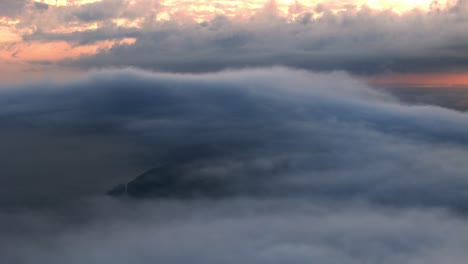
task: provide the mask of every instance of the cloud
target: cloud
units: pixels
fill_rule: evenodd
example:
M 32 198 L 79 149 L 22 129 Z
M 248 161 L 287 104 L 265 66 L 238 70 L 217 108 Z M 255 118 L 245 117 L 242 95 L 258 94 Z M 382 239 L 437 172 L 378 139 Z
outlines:
M 357 74 L 369 75 L 389 72 L 406 73 L 463 71 L 467 69 L 465 48 L 468 40 L 463 33 L 468 29 L 466 2 L 460 1 L 451 7 L 434 7 L 429 11 L 414 10 L 399 14 L 386 10 L 377 10 L 366 7 L 359 9 L 351 6 L 337 13 L 333 8 L 322 5 L 308 12 L 302 11 L 294 18 L 285 17 L 274 12 L 278 7 L 273 2 L 260 9 L 246 20 L 227 16 L 220 16 L 200 22 L 175 16 L 168 21 L 157 21 L 157 16 L 168 11 L 156 3 L 151 2 L 146 12 L 131 11 L 130 5 L 124 1 L 104 1 L 86 5 L 64 9 L 62 16 L 57 17 L 55 25 L 47 27 L 48 23 L 40 22 L 42 30 L 23 35 L 24 41 L 65 41 L 75 44 L 85 45 L 106 39 L 117 40 L 130 37 L 137 39 L 134 44 L 115 44 L 112 48 L 99 50 L 97 54 L 85 55 L 79 58 L 67 59 L 58 63 L 63 66 L 87 68 L 115 66 L 119 67 L 134 66 L 154 70 L 176 72 L 207 72 L 229 68 L 281 65 L 319 71 L 344 70 Z M 87 26 L 93 21 L 98 23 L 98 28 L 59 33 L 50 31 L 65 21 L 80 23 Z M 114 23 L 112 19 L 123 19 L 128 25 L 122 26 Z M 139 2 L 134 8 L 140 8 L 145 5 Z
M 27 35 L 23 37 L 23 41 L 38 41 L 42 42 L 65 41 L 71 44 L 76 46 L 81 45 L 86 45 L 95 44 L 96 42 L 110 40 L 118 40 L 126 38 L 138 38 L 141 34 L 137 28 L 133 28 L 115 27 L 111 26 L 104 28 L 99 28 L 98 30 L 84 31 L 78 31 L 72 34 L 65 33 L 59 34 L 55 33 L 47 33 L 40 30 L 35 31 L 33 34 Z
M 453 109 L 464 112 L 468 112 L 468 90 L 463 87 L 444 87 L 442 90 L 441 87 L 426 87 L 424 91 L 418 88 L 406 87 L 404 89 L 393 87 L 395 88 L 386 88 L 390 92 L 409 104 L 416 104 L 420 105 L 424 104 L 437 105 L 446 108 Z
M 151 0 L 130 1 L 126 0 L 106 0 L 92 3 L 61 6 L 48 6 L 14 1 L 16 8 L 9 2 L 3 10 L 16 10 L 18 23 L 5 24 L 6 29 L 22 41 L 14 44 L 15 50 L 30 50 L 29 46 L 58 42 L 63 48 L 59 56 L 46 55 L 59 53 L 52 50 L 40 51 L 44 58 L 35 58 L 29 53 L 16 52 L 18 58 L 37 68 L 54 66 L 74 70 L 81 69 L 134 66 L 151 70 L 171 72 L 208 72 L 234 68 L 275 66 L 279 65 L 317 71 L 345 70 L 354 74 L 369 75 L 388 73 L 432 73 L 463 72 L 467 70 L 466 48 L 468 41 L 464 34 L 468 27 L 466 2 L 435 2 L 427 10 L 413 9 L 400 13 L 395 10 L 371 8 L 359 2 L 336 1 L 318 4 L 298 2 L 289 6 L 279 2 L 269 1 L 263 6 L 257 2 L 246 7 L 234 6 L 226 1 L 221 3 L 203 3 L 196 1 L 179 5 Z M 14 55 L 13 50 L 4 50 L 5 54 Z M 79 51 L 86 48 L 85 54 Z
M 429 12 L 413 10 L 400 14 L 351 5 L 336 13 L 337 2 L 319 5 L 311 9 L 297 2 L 285 16 L 284 6 L 272 0 L 247 17 L 223 16 L 197 21 L 192 13 L 165 6 L 158 1 L 106 0 L 83 5 L 51 6 L 29 1 L 0 1 L 0 16 L 10 17 L 2 22 L 21 32 L 25 43 L 69 42 L 72 48 L 108 40 L 116 41 L 111 49 L 98 49 L 97 54 L 58 62 L 56 66 L 99 68 L 136 66 L 165 72 L 152 72 L 134 69 L 111 69 L 95 71 L 72 80 L 31 82 L 13 86 L 0 85 L 0 263 L 194 263 L 429 263 L 465 263 L 467 258 L 468 166 L 468 117 L 461 90 L 418 91 L 417 97 L 409 90 L 393 92 L 404 100 L 362 83 L 341 70 L 363 75 L 387 72 L 409 72 L 462 71 L 466 69 L 467 3 L 461 0 L 447 9 L 434 2 Z M 156 182 L 142 197 L 152 199 L 110 198 L 105 193 L 118 184 L 131 182 L 124 190 L 136 197 L 134 188 L 146 188 L 146 180 Z M 249 66 L 291 65 L 294 69 L 283 67 L 248 68 Z M 134 38 L 136 43 L 118 44 L 124 38 Z M 168 167 L 168 174 L 157 175 Z M 157 20 L 166 15 L 169 21 Z
M 13 17 L 20 13 L 25 6 L 25 5 L 31 1 L 28 0 L 19 0 L 15 1 L 5 0 L 0 0 L 0 16 Z
M 0 263 L 135 263 L 142 264 L 158 262 L 171 263 L 316 263 L 464 263 L 468 244 L 466 217 L 467 203 L 468 117 L 466 113 L 429 105 L 410 105 L 353 79 L 344 72 L 314 73 L 283 68 L 267 68 L 194 75 L 155 73 L 131 69 L 99 71 L 71 81 L 55 82 L 40 82 L 0 88 L 0 146 L 0 174 L 2 185 L 0 212 Z M 154 200 L 111 199 L 104 194 L 116 184 L 130 181 L 143 170 L 169 163 L 183 171 L 182 176 L 174 178 L 175 187 L 163 191 L 192 193 L 191 187 L 177 184 L 185 177 L 205 182 L 215 178 L 217 185 L 203 185 L 223 194 L 217 197 L 188 195 L 181 199 L 176 195 Z
M 219 178 L 229 195 L 255 197 L 320 197 L 333 200 L 360 199 L 372 202 L 402 206 L 417 206 L 442 207 L 464 212 L 468 203 L 466 172 L 468 118 L 467 114 L 433 106 L 411 106 L 400 103 L 393 97 L 382 93 L 352 79 L 344 73 L 316 74 L 279 68 L 235 71 L 201 75 L 156 74 L 131 70 L 98 72 L 81 79 L 61 84 L 53 83 L 39 83 L 20 88 L 1 90 L 0 119 L 8 135 L 2 140 L 20 142 L 14 136 L 19 132 L 46 135 L 50 138 L 78 138 L 90 153 L 110 153 L 107 146 L 85 141 L 86 137 L 125 146 L 120 152 L 125 158 L 126 149 L 135 149 L 140 151 L 127 159 L 139 165 L 141 171 L 167 163 L 189 164 L 191 176 L 196 178 L 213 177 Z M 92 187 L 78 185 L 73 193 L 89 194 L 99 189 L 103 193 L 123 180 L 123 176 L 92 174 L 79 177 L 84 182 L 90 182 L 97 176 L 100 180 Z M 58 187 L 51 184 L 41 191 L 51 194 Z M 45 183 L 58 176 L 45 176 Z M 8 173 L 0 173 L 13 182 Z M 27 155 L 21 158 L 36 158 Z
M 122 0 L 110 0 L 105 1 L 100 1 L 92 3 L 80 5 L 72 9 L 71 14 L 70 20 L 77 20 L 85 22 L 102 21 L 115 18 L 119 18 L 120 14 L 125 7 L 126 1 Z
M 0 17 L 13 18 L 22 19 L 28 11 L 32 11 L 32 12 L 48 10 L 49 6 L 48 4 L 29 0 L 17 0 L 13 1 L 7 0 L 0 0 Z M 6 21 L 1 21 L 4 22 Z
M 172 201 L 164 201 L 154 204 L 129 205 L 102 203 L 98 206 L 90 205 L 86 223 L 64 223 L 54 215 L 29 213 L 2 215 L 1 225 L 12 224 L 0 239 L 0 260 L 10 263 L 34 263 L 38 262 L 57 263 L 152 263 L 156 262 L 175 263 L 189 262 L 194 263 L 297 263 L 322 262 L 331 264 L 372 262 L 389 263 L 464 263 L 467 256 L 466 249 L 468 242 L 466 236 L 468 227 L 465 221 L 453 215 L 437 211 L 403 210 L 384 209 L 360 205 L 347 206 L 330 204 L 326 207 L 294 200 L 268 200 L 262 201 L 241 199 L 213 202 L 206 201 L 183 203 Z M 98 219 L 88 220 L 98 214 Z

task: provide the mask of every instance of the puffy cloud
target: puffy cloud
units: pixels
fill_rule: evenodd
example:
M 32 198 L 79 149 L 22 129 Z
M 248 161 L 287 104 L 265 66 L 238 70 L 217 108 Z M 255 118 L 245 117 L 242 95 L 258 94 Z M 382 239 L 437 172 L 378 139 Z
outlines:
M 351 10 L 335 13 L 325 10 L 319 17 L 313 18 L 313 14 L 307 13 L 292 21 L 276 16 L 262 16 L 261 12 L 247 21 L 239 21 L 233 18 L 221 17 L 200 24 L 196 23 L 155 23 L 142 30 L 135 43 L 131 45 L 116 45 L 109 50 L 103 50 L 95 55 L 86 55 L 79 59 L 66 60 L 63 64 L 84 67 L 135 66 L 159 70 L 179 72 L 205 72 L 230 68 L 240 68 L 248 66 L 282 65 L 315 70 L 344 70 L 360 74 L 370 74 L 390 72 L 441 72 L 466 70 L 465 47 L 468 40 L 462 36 L 468 27 L 465 10 L 460 2 L 459 8 L 444 9 L 438 12 L 413 11 L 400 15 L 386 11 L 378 11 L 369 9 Z M 78 38 L 82 33 L 77 32 L 62 36 L 63 39 Z
M 239 8 L 228 3 L 208 3 L 188 2 L 179 7 L 173 3 L 150 0 L 131 1 L 125 0 L 106 0 L 86 4 L 58 6 L 47 8 L 29 8 L 18 18 L 19 24 L 8 25 L 10 31 L 22 38 L 24 42 L 14 44 L 21 48 L 32 43 L 68 42 L 64 49 L 72 49 L 84 45 L 96 45 L 91 54 L 87 53 L 78 58 L 74 56 L 58 62 L 58 67 L 82 68 L 135 66 L 154 70 L 174 72 L 203 72 L 250 66 L 264 66 L 281 65 L 321 71 L 336 70 L 345 70 L 356 74 L 436 72 L 462 72 L 467 69 L 465 48 L 468 40 L 464 33 L 468 29 L 466 4 L 463 0 L 450 4 L 433 3 L 432 7 L 426 10 L 413 9 L 399 14 L 386 9 L 374 9 L 361 3 L 350 4 L 344 0 L 311 5 L 298 2 L 290 7 L 285 14 L 284 3 L 269 2 L 263 7 L 258 3 Z M 50 66 L 58 57 L 37 61 L 25 55 L 19 58 L 38 66 Z M 246 8 L 249 15 L 234 15 L 229 12 Z M 121 42 L 126 38 L 135 39 L 135 43 Z M 202 13 L 201 18 L 194 15 L 194 11 Z M 22 53 L 6 52 L 17 55 Z

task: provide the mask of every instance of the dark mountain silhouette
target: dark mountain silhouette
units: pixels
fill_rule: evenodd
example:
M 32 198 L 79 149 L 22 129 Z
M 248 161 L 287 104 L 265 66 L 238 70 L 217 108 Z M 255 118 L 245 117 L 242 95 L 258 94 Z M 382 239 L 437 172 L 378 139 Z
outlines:
M 229 192 L 225 183 L 218 178 L 194 173 L 186 166 L 178 164 L 168 164 L 148 170 L 133 180 L 127 183 L 118 185 L 107 193 L 112 196 L 122 197 L 126 196 L 136 198 L 183 198 L 206 197 L 215 198 L 227 195 Z

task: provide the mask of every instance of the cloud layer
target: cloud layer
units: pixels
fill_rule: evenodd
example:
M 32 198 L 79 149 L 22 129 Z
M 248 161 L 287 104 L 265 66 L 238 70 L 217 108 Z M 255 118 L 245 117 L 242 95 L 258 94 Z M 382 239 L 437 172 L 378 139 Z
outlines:
M 265 201 L 245 200 L 228 200 L 221 202 L 182 203 L 171 201 L 165 201 L 155 204 L 135 205 L 130 209 L 124 206 L 117 207 L 109 206 L 95 208 L 101 211 L 101 220 L 81 225 L 58 225 L 56 217 L 40 215 L 2 216 L 2 223 L 14 223 L 14 227 L 22 228 L 19 233 L 6 233 L 0 239 L 0 260 L 9 263 L 91 263 L 152 263 L 156 262 L 173 263 L 280 263 L 301 263 L 320 262 L 329 264 L 375 262 L 388 264 L 399 263 L 427 263 L 431 264 L 446 263 L 462 264 L 466 261 L 468 241 L 465 234 L 468 230 L 467 222 L 446 213 L 435 211 L 405 210 L 401 211 L 361 206 L 344 206 L 330 205 L 324 207 L 298 201 L 276 200 Z M 55 222 L 54 228 L 50 228 L 50 222 Z M 30 222 L 34 219 L 34 226 L 24 221 Z
M 462 32 L 467 31 L 466 10 L 466 3 L 460 2 L 456 7 L 432 12 L 413 11 L 400 15 L 386 11 L 376 11 L 371 9 L 351 10 L 335 13 L 330 10 L 322 12 L 320 16 L 314 18 L 313 12 L 305 14 L 292 21 L 273 15 L 258 14 L 247 21 L 238 21 L 231 18 L 220 16 L 200 24 L 188 23 L 154 23 L 145 30 L 134 29 L 135 44 L 116 45 L 110 49 L 77 59 L 70 59 L 63 64 L 83 67 L 136 66 L 152 69 L 176 72 L 206 72 L 228 68 L 241 68 L 247 66 L 260 66 L 283 65 L 292 67 L 324 71 L 331 70 L 345 70 L 353 73 L 367 75 L 386 73 L 421 73 L 463 71 L 467 68 L 464 48 L 467 42 Z M 62 39 L 74 39 L 78 43 L 91 41 L 81 33 L 62 35 Z M 106 31 L 113 32 L 115 38 L 121 33 L 121 38 L 130 36 L 127 32 L 117 27 Z M 30 37 L 46 40 L 54 36 L 38 35 Z
M 195 75 L 153 73 L 136 70 L 112 70 L 96 72 L 72 81 L 60 82 L 43 82 L 0 88 L 0 141 L 2 146 L 0 171 L 2 186 L 0 212 L 0 262 L 11 263 L 187 263 L 311 263 L 464 263 L 466 256 L 468 165 L 468 117 L 466 113 L 428 105 L 409 105 L 359 82 L 342 72 L 320 74 L 281 68 L 268 68 Z M 219 198 L 162 199 L 154 201 L 113 200 L 103 194 L 118 183 L 128 181 L 144 170 L 168 163 L 183 166 L 188 176 L 198 179 L 216 178 L 225 194 Z
M 305 263 L 462 264 L 468 257 L 468 223 L 468 116 L 464 90 L 392 90 L 398 97 L 357 81 L 353 75 L 385 84 L 384 74 L 401 74 L 416 84 L 419 75 L 438 77 L 460 84 L 468 65 L 468 1 L 435 1 L 421 9 L 401 8 L 400 1 L 258 1 L 201 1 L 141 0 L 64 1 L 0 1 L 0 139 L 0 262 L 13 264 L 150 263 Z M 28 74 L 75 74 L 77 69 L 89 72 L 73 80 L 31 82 L 13 86 L 4 84 L 3 78 L 28 79 Z M 122 187 L 125 193 L 145 199 L 115 198 L 105 194 L 117 184 L 133 182 Z M 157 168 L 134 180 L 137 176 L 151 168 Z M 147 182 L 157 182 L 148 192 Z M 158 72 L 126 68 L 130 66 Z
M 20 59 L 37 68 L 64 67 L 68 69 L 81 69 L 134 66 L 153 70 L 175 72 L 207 72 L 232 68 L 279 65 L 319 71 L 345 70 L 355 74 L 368 75 L 395 73 L 428 73 L 467 72 L 466 48 L 468 40 L 465 36 L 468 28 L 467 15 L 467 2 L 461 1 L 436 2 L 424 9 L 414 9 L 401 13 L 388 9 L 380 9 L 361 3 L 350 3 L 346 1 L 326 2 L 311 6 L 299 3 L 293 4 L 284 12 L 284 6 L 272 1 L 243 8 L 249 11 L 247 16 L 233 15 L 223 10 L 242 9 L 225 3 L 196 4 L 179 7 L 156 1 L 105 0 L 87 4 L 53 7 L 27 5 L 16 24 L 8 25 L 8 29 L 20 38 L 13 43 L 8 42 L 1 48 L 7 60 L 14 62 Z M 16 9 L 9 4 L 7 10 Z M 194 12 L 203 14 L 195 18 Z
M 260 69 L 201 75 L 152 74 L 133 70 L 99 72 L 79 80 L 62 84 L 52 83 L 40 83 L 20 88 L 2 90 L 0 120 L 5 127 L 3 140 L 19 142 L 32 134 L 39 142 L 26 141 L 23 147 L 48 153 L 47 142 L 63 140 L 59 145 L 71 146 L 69 160 L 80 160 L 78 144 L 84 144 L 81 151 L 101 155 L 107 160 L 117 157 L 140 164 L 142 171 L 169 162 L 191 162 L 197 164 L 189 169 L 197 177 L 214 176 L 221 177 L 234 194 L 260 196 L 287 196 L 291 195 L 352 198 L 392 204 L 442 206 L 464 211 L 468 202 L 466 172 L 468 118 L 464 113 L 432 106 L 409 106 L 352 79 L 344 73 L 316 74 L 279 68 L 265 70 Z M 109 184 L 101 187 L 103 191 L 114 185 L 119 177 L 112 179 L 112 175 L 99 175 L 99 180 L 95 182 L 96 173 L 84 175 L 74 192 L 96 189 L 98 184 Z M 55 185 L 38 190 L 43 192 L 54 191 Z M 17 186 L 7 171 L 1 174 Z M 64 173 L 73 172 L 73 168 L 62 168 Z M 95 181 L 93 188 L 83 183 Z M 49 184 L 52 180 L 46 176 L 45 184 Z M 65 177 L 54 180 L 69 181 Z

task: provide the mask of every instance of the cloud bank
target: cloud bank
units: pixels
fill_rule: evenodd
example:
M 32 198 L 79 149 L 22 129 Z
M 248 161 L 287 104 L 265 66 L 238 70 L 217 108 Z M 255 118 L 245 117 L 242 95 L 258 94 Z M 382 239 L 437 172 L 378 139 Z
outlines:
M 356 74 L 369 75 L 388 73 L 422 73 L 466 71 L 467 67 L 465 53 L 467 40 L 463 34 L 468 28 L 466 18 L 466 3 L 460 2 L 456 7 L 432 12 L 413 11 L 400 15 L 387 11 L 378 11 L 370 9 L 352 10 L 335 13 L 330 10 L 321 12 L 316 18 L 313 12 L 307 13 L 291 21 L 278 16 L 261 13 L 246 21 L 220 16 L 202 23 L 179 23 L 177 20 L 171 23 L 153 23 L 144 29 L 133 29 L 136 42 L 132 44 L 116 45 L 99 53 L 65 60 L 62 65 L 75 66 L 82 68 L 116 66 L 136 66 L 149 69 L 176 72 L 207 72 L 229 68 L 242 68 L 248 66 L 262 66 L 281 65 L 318 71 L 343 70 Z M 62 35 L 61 39 L 77 43 L 86 43 L 101 40 L 80 32 Z M 130 37 L 129 33 L 117 26 L 106 31 L 112 33 L 114 38 Z M 25 38 L 47 40 L 60 36 L 43 34 L 39 32 Z
M 24 146 L 48 153 L 46 146 L 42 150 L 39 146 L 49 141 L 62 140 L 71 146 L 69 159 L 76 159 L 79 151 L 75 152 L 76 144 L 91 144 L 81 151 L 107 155 L 114 150 L 107 149 L 114 143 L 123 149 L 114 155 L 137 152 L 134 159 L 138 161 L 141 171 L 167 162 L 196 162 L 196 168 L 189 169 L 203 175 L 213 174 L 225 178 L 234 193 L 253 195 L 311 195 L 353 198 L 400 204 L 439 205 L 466 210 L 467 198 L 466 164 L 468 120 L 466 114 L 433 106 L 415 106 L 405 105 L 392 98 L 352 79 L 344 73 L 316 74 L 279 68 L 267 70 L 258 69 L 201 75 L 155 74 L 131 70 L 101 72 L 67 83 L 41 83 L 13 89 L 1 89 L 1 121 L 4 125 L 5 143 L 18 136 L 20 146 L 21 139 L 34 134 L 33 138 L 47 138 Z M 113 185 L 112 176 L 102 175 L 102 183 Z M 86 185 L 83 190 L 94 188 Z
M 466 48 L 468 41 L 465 33 L 468 29 L 466 1 L 434 2 L 425 9 L 411 9 L 398 13 L 396 9 L 376 8 L 369 4 L 344 1 L 325 2 L 314 5 L 298 2 L 289 6 L 285 12 L 284 5 L 272 1 L 245 7 L 233 6 L 226 1 L 209 3 L 185 3 L 178 6 L 157 1 L 104 0 L 92 3 L 75 5 L 27 8 L 21 13 L 18 23 L 6 26 L 21 39 L 4 45 L 5 60 L 25 61 L 32 67 L 78 69 L 117 67 L 136 67 L 169 72 L 208 72 L 234 68 L 275 66 L 280 65 L 317 71 L 345 70 L 354 74 L 369 75 L 396 73 L 429 73 L 466 72 L 467 68 Z
M 465 234 L 468 230 L 466 222 L 451 215 L 436 211 L 422 211 L 416 210 L 402 211 L 360 206 L 341 206 L 331 205 L 324 207 L 298 201 L 277 200 L 263 201 L 241 200 L 229 200 L 221 202 L 182 203 L 167 201 L 156 204 L 134 206 L 130 209 L 124 207 L 98 208 L 109 216 L 100 220 L 82 225 L 57 226 L 57 218 L 40 215 L 12 216 L 2 217 L 2 224 L 15 222 L 14 226 L 22 228 L 21 235 L 5 233 L 0 239 L 2 243 L 0 260 L 9 263 L 35 263 L 39 262 L 56 263 L 152 263 L 156 262 L 173 263 L 285 263 L 301 263 L 320 262 L 333 264 L 348 263 L 378 262 L 391 264 L 396 263 L 464 263 L 467 257 L 466 248 L 468 241 Z M 34 217 L 34 225 L 24 224 L 26 217 Z M 54 228 L 49 228 L 50 222 L 56 223 Z
M 304 263 L 308 262 L 347 263 L 379 262 L 388 263 L 462 263 L 466 258 L 466 233 L 468 150 L 468 117 L 466 113 L 429 105 L 410 105 L 353 79 L 344 72 L 314 73 L 283 68 L 267 68 L 194 75 L 145 72 L 133 69 L 100 71 L 72 81 L 58 82 L 43 82 L 0 88 L 0 115 L 2 148 L 0 174 L 2 183 L 0 221 L 0 262 L 11 263 L 129 263 L 178 263 L 190 261 L 196 263 Z M 167 163 L 180 165 L 195 179 L 217 178 L 225 195 L 215 199 L 205 197 L 137 202 L 106 198 L 104 193 L 117 184 L 131 180 L 144 170 Z

